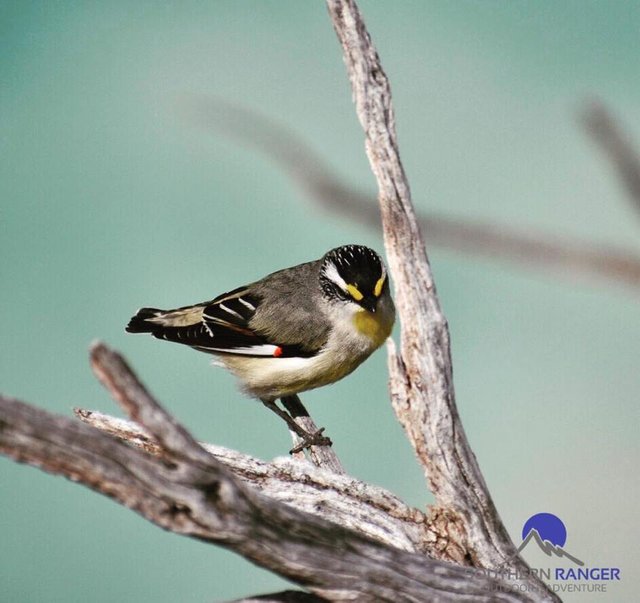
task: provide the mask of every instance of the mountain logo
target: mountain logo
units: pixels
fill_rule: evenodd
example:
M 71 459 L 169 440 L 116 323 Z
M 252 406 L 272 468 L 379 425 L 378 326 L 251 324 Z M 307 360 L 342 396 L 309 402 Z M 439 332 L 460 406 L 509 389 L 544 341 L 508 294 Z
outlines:
M 567 531 L 565 526 L 561 519 L 555 515 L 550 513 L 539 513 L 532 516 L 525 522 L 522 532 L 522 542 L 518 549 L 518 553 L 524 550 L 529 544 L 533 542 L 548 556 L 564 557 L 570 560 L 578 566 L 583 566 L 584 562 L 570 554 L 563 548 L 567 539 Z

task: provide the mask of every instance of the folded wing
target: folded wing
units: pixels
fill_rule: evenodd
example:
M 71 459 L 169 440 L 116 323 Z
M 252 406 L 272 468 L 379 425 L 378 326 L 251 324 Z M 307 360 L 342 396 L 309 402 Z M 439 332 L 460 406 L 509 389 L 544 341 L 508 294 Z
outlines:
M 246 288 L 240 288 L 220 296 L 209 302 L 167 311 L 151 308 L 142 308 L 130 321 L 125 330 L 132 333 L 147 332 L 157 338 L 187 345 L 206 353 L 243 355 L 257 357 L 311 357 L 318 351 L 303 350 L 300 345 L 282 345 L 251 328 L 250 323 L 259 307 L 261 299 L 249 293 Z

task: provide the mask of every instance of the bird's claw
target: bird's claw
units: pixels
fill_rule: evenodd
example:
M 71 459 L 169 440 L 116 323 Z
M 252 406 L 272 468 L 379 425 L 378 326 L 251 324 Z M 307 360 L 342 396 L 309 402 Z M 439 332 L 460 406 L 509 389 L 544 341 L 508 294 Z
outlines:
M 321 428 L 313 433 L 307 433 L 303 436 L 301 436 L 302 439 L 300 443 L 290 450 L 290 454 L 295 454 L 313 446 L 332 446 L 332 442 L 330 438 L 322 435 L 325 429 L 326 428 Z

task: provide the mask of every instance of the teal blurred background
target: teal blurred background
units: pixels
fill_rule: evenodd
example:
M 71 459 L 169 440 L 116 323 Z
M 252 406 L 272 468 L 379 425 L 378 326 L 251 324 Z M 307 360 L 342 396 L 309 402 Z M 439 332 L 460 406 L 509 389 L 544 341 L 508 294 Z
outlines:
M 139 305 L 176 306 L 204 300 L 284 266 L 315 258 L 336 245 L 356 241 L 382 249 L 381 236 L 357 224 L 316 212 L 276 164 L 207 128 L 188 123 L 178 108 L 180 98 L 211 94 L 281 120 L 310 143 L 354 187 L 375 191 L 338 44 L 322 2 L 34 2 L 0 1 L 0 283 L 0 391 L 65 415 L 76 405 L 121 414 L 90 373 L 86 347 L 98 337 L 123 352 L 154 393 L 197 437 L 265 458 L 281 455 L 289 446 L 287 431 L 259 405 L 239 395 L 229 374 L 208 366 L 209 358 L 185 348 L 123 333 L 124 324 Z M 640 221 L 607 163 L 576 122 L 585 98 L 601 95 L 640 141 L 640 82 L 637 76 L 640 11 L 637 2 L 363 2 L 361 7 L 392 84 L 402 155 L 419 209 L 629 247 L 640 253 Z M 451 329 L 458 403 L 465 427 L 501 514 L 516 544 L 525 519 L 542 510 L 562 517 L 568 529 L 567 550 L 592 566 L 621 566 L 623 579 L 604 595 L 576 595 L 566 600 L 632 601 L 637 595 L 638 402 L 640 345 L 640 295 L 605 284 L 580 285 L 513 267 L 429 249 L 438 288 Z M 287 583 L 226 551 L 164 532 L 111 501 L 63 479 L 0 458 L 0 598 L 4 601 L 213 601 L 282 589 Z M 303 396 L 318 424 L 325 426 L 351 475 L 385 487 L 421 509 L 433 501 L 387 400 L 385 355 L 382 350 L 346 381 Z M 549 564 L 529 551 L 531 563 Z

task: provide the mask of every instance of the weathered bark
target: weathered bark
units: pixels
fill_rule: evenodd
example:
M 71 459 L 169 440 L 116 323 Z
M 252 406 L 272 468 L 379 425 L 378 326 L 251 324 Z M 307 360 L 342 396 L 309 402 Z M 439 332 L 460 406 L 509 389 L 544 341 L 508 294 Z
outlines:
M 390 546 L 410 552 L 425 553 L 434 558 L 442 558 L 442 551 L 451 550 L 452 554 L 459 549 L 459 544 L 441 532 L 439 523 L 431 522 L 427 514 L 408 506 L 388 491 L 365 483 L 350 477 L 314 467 L 311 463 L 281 456 L 269 463 L 224 447 L 201 443 L 200 445 L 244 483 L 269 497 L 369 536 Z M 133 422 L 109 416 L 99 412 L 77 409 L 74 414 L 84 422 L 108 434 L 157 456 L 162 456 L 163 450 L 149 433 Z M 452 556 L 450 560 L 462 563 L 463 559 Z

